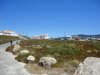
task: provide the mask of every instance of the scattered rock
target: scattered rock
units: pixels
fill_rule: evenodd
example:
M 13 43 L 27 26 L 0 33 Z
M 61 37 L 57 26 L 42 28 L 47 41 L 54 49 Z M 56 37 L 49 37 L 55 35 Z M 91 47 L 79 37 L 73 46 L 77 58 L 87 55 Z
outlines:
M 28 62 L 30 63 L 34 62 L 35 58 L 34 56 L 30 55 L 27 57 Z
M 28 54 L 30 52 L 27 50 L 22 50 L 21 49 L 20 54 Z
M 57 61 L 55 58 L 51 57 L 41 57 L 39 61 L 39 65 L 40 65 L 46 68 L 51 68 L 51 64 L 52 65 L 57 63 Z
M 15 46 L 14 44 L 13 52 L 14 52 L 18 51 L 21 47 L 17 44 Z
M 100 58 L 90 57 L 89 57 L 85 59 L 84 62 L 79 64 L 79 66 L 75 72 L 75 74 L 73 75 L 100 75 Z
M 51 48 L 51 46 L 47 45 L 46 48 Z
M 91 50 L 87 50 L 87 53 L 92 53 L 92 51 Z

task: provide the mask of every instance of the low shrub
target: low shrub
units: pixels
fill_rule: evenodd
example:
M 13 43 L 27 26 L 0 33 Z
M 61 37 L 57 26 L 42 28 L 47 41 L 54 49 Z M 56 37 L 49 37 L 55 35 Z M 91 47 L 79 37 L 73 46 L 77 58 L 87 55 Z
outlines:
M 7 47 L 6 50 L 8 52 L 14 53 L 13 52 L 14 45 Z
M 21 54 L 16 57 L 14 58 L 18 61 L 21 62 L 28 63 L 27 58 L 30 54 Z

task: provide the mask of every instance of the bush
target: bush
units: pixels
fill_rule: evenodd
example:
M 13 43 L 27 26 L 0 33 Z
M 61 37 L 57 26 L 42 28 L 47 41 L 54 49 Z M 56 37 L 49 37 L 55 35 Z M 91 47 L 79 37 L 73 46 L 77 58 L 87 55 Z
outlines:
M 25 54 L 21 55 L 22 54 L 18 55 L 15 59 L 20 62 L 28 63 L 27 58 L 30 54 Z

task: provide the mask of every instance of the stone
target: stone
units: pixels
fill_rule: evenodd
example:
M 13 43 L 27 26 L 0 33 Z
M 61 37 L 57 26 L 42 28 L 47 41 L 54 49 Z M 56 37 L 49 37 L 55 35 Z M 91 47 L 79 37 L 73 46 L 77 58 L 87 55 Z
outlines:
M 27 57 L 28 62 L 34 62 L 35 58 L 34 56 L 30 55 Z
M 51 64 L 52 65 L 57 63 L 57 61 L 55 58 L 51 57 L 41 57 L 39 61 L 39 65 L 40 65 L 46 68 L 51 68 Z
M 21 49 L 20 54 L 28 54 L 30 52 L 27 50 L 22 50 Z
M 92 53 L 92 51 L 91 50 L 87 50 L 87 53 Z
M 76 70 L 74 75 L 100 75 L 100 58 L 92 57 L 88 57 L 82 62 L 84 63 L 80 63 L 78 68 Z
M 17 44 L 15 46 L 14 44 L 13 52 L 14 52 L 18 51 L 21 47 Z

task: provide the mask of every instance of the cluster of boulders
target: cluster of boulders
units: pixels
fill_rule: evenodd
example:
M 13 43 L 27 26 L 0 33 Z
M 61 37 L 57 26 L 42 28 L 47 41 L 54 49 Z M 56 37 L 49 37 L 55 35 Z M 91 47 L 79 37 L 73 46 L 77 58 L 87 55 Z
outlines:
M 57 60 L 55 58 L 51 57 L 41 57 L 38 63 L 38 65 L 42 66 L 49 69 L 50 67 L 51 69 L 51 66 L 57 63 Z M 30 54 L 27 58 L 27 60 L 29 63 L 33 63 L 35 61 L 35 57 L 31 55 Z
M 40 65 L 46 68 L 51 68 L 52 65 L 57 63 L 57 60 L 54 58 L 49 56 L 47 57 L 41 57 L 38 63 Z M 15 53 L 17 52 L 22 55 L 31 53 L 28 51 L 30 50 L 21 50 L 21 47 L 17 44 L 13 46 L 12 52 L 16 52 Z M 34 62 L 36 58 L 34 56 L 30 55 L 25 59 L 29 62 L 27 63 L 33 63 Z

